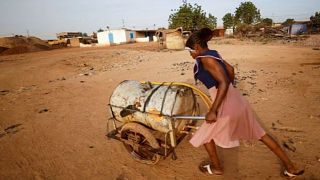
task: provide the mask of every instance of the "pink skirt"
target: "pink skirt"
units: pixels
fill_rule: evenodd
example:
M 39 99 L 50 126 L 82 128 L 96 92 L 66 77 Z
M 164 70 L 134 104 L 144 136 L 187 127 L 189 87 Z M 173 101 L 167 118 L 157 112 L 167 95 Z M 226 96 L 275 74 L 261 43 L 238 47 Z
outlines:
M 212 140 L 219 146 L 225 148 L 229 148 L 239 146 L 239 141 L 240 139 L 244 140 L 261 139 L 261 137 L 265 135 L 265 131 L 262 128 L 257 121 L 252 109 L 249 104 L 247 100 L 241 95 L 239 91 L 230 84 L 228 91 L 225 98 L 219 108 L 217 114 L 217 121 L 211 124 L 204 122 L 203 123 L 191 139 L 190 142 L 193 146 L 198 147 L 203 144 L 208 143 Z M 208 90 L 213 102 L 216 96 L 217 90 L 214 86 Z

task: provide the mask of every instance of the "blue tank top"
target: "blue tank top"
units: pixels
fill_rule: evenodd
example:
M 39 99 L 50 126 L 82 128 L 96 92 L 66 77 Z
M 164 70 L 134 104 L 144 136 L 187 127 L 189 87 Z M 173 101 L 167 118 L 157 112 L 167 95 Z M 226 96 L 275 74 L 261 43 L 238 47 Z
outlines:
M 216 50 L 208 50 L 201 54 L 200 56 L 196 57 L 196 63 L 194 67 L 194 76 L 195 80 L 199 80 L 200 81 L 209 89 L 214 86 L 217 87 L 218 85 L 218 83 L 210 73 L 209 71 L 205 70 L 205 69 L 202 62 L 201 61 L 201 57 L 212 57 L 212 61 L 216 61 L 223 67 L 225 74 L 230 81 L 230 78 L 228 74 L 226 69 L 226 65 L 224 64 L 223 60 L 219 54 Z

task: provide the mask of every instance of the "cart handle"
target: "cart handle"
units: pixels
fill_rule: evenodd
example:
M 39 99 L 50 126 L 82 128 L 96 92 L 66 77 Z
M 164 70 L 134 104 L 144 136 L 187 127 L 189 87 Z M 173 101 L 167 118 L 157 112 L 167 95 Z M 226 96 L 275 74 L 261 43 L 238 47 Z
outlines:
M 205 116 L 173 116 L 174 119 L 178 119 L 191 120 L 205 120 Z

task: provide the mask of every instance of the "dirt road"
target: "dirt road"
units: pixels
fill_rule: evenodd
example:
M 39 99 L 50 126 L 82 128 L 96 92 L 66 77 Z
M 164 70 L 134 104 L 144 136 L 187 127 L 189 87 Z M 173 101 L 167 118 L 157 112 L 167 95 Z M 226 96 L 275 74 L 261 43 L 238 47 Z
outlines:
M 194 148 L 188 143 L 189 135 L 176 149 L 178 158 L 175 162 L 170 158 L 162 160 L 156 165 L 152 166 L 140 164 L 133 160 L 120 142 L 106 139 L 106 123 L 109 113 L 107 106 L 109 97 L 114 88 L 122 81 L 128 79 L 132 80 L 194 82 L 192 72 L 193 60 L 186 51 L 158 51 L 155 43 L 138 43 L 106 48 L 83 48 L 56 50 L 0 57 L 0 179 L 158 179 L 211 179 L 211 176 L 201 174 L 197 167 L 199 163 L 207 158 L 204 148 Z M 285 148 L 290 157 L 299 164 L 306 166 L 306 173 L 300 179 L 320 179 L 320 153 L 319 135 L 320 129 L 320 51 L 309 47 L 236 42 L 218 43 L 211 41 L 210 47 L 218 50 L 223 57 L 236 67 L 238 83 L 237 85 L 252 105 L 266 130 L 272 134 L 281 144 L 286 144 L 289 148 Z M 217 179 L 281 179 L 281 166 L 279 160 L 260 142 L 242 142 L 240 147 L 231 149 L 218 149 L 226 175 Z

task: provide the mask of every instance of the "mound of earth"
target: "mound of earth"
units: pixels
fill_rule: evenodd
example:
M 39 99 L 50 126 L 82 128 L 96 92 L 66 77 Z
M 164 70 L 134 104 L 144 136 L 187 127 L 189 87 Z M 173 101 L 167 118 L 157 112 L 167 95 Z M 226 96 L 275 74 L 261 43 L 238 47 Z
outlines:
M 310 46 L 316 47 L 320 47 L 320 35 L 318 34 L 316 35 L 312 35 L 308 38 L 306 39 L 305 44 L 305 45 Z
M 1 55 L 16 54 L 30 52 L 41 51 L 46 50 L 50 50 L 51 48 L 51 46 L 49 45 L 44 41 L 39 38 L 35 37 L 28 37 L 20 36 L 17 36 L 13 37 L 6 37 L 0 38 L 0 53 Z

